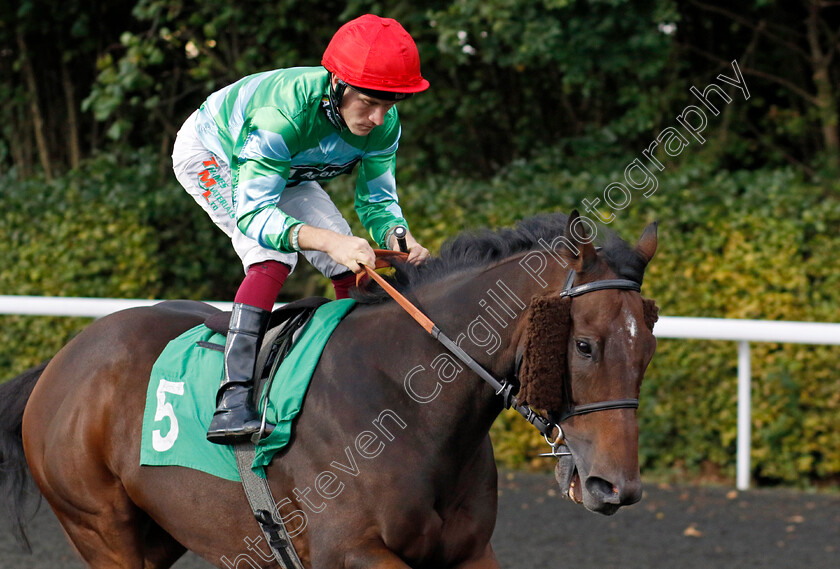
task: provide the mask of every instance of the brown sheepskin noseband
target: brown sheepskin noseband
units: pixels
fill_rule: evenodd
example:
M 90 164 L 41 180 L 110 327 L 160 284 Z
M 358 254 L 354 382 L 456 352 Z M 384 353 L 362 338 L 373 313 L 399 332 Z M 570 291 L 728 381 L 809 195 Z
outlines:
M 653 299 L 643 299 L 643 315 L 646 326 L 652 332 L 656 321 L 658 320 L 658 316 L 659 308 Z
M 571 325 L 570 307 L 572 299 L 568 297 L 564 298 L 555 293 L 533 297 L 527 318 L 525 343 L 522 364 L 519 377 L 521 383 L 518 397 L 520 401 L 538 409 L 555 410 L 562 409 L 567 382 L 565 380 L 568 336 Z

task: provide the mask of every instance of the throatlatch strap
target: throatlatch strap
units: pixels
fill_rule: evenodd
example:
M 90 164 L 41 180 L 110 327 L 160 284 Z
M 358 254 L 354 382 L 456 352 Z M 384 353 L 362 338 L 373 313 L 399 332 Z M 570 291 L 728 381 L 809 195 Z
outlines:
M 255 458 L 255 446 L 250 441 L 234 445 L 237 466 L 245 493 L 254 514 L 277 562 L 282 569 L 304 569 L 294 547 L 280 515 L 276 510 L 275 503 L 267 480 L 258 476 L 252 471 L 251 466 Z

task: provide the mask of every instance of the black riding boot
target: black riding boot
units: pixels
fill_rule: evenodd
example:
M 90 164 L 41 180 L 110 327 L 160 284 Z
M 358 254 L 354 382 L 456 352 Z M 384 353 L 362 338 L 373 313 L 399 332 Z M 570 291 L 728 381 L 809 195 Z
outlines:
M 233 444 L 250 440 L 252 435 L 260 430 L 261 418 L 251 397 L 254 384 L 256 359 L 270 316 L 270 312 L 247 304 L 235 303 L 232 310 L 230 325 L 225 344 L 225 375 L 217 395 L 217 408 L 208 429 L 207 436 L 208 441 L 218 444 Z M 272 427 L 267 424 L 267 431 Z

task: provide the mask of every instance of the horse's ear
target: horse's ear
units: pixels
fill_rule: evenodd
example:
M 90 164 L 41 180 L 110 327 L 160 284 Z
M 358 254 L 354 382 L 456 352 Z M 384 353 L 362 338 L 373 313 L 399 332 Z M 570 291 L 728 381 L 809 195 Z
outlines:
M 597 262 L 597 253 L 584 223 L 578 221 L 580 217 L 579 213 L 575 208 L 568 217 L 564 235 L 578 252 L 566 247 L 561 248 L 562 255 L 569 261 L 572 268 L 579 273 L 583 273 L 593 268 Z
M 636 251 L 642 256 L 646 264 L 652 259 L 657 249 L 658 241 L 657 232 L 658 222 L 654 221 L 646 227 L 636 247 Z

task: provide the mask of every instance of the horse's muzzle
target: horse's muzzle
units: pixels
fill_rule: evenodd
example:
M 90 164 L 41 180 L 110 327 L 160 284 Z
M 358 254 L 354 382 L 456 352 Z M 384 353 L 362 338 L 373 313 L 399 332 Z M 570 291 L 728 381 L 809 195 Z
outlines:
M 640 480 L 630 481 L 618 486 L 609 481 L 597 476 L 588 476 L 584 482 L 584 505 L 589 510 L 606 515 L 612 515 L 621 507 L 637 503 L 642 498 L 641 484 Z
M 640 479 L 636 478 L 617 485 L 601 477 L 581 475 L 572 456 L 561 456 L 558 460 L 555 470 L 555 478 L 560 488 L 562 497 L 584 505 L 588 510 L 606 515 L 612 515 L 621 507 L 637 503 L 642 498 L 642 488 Z

